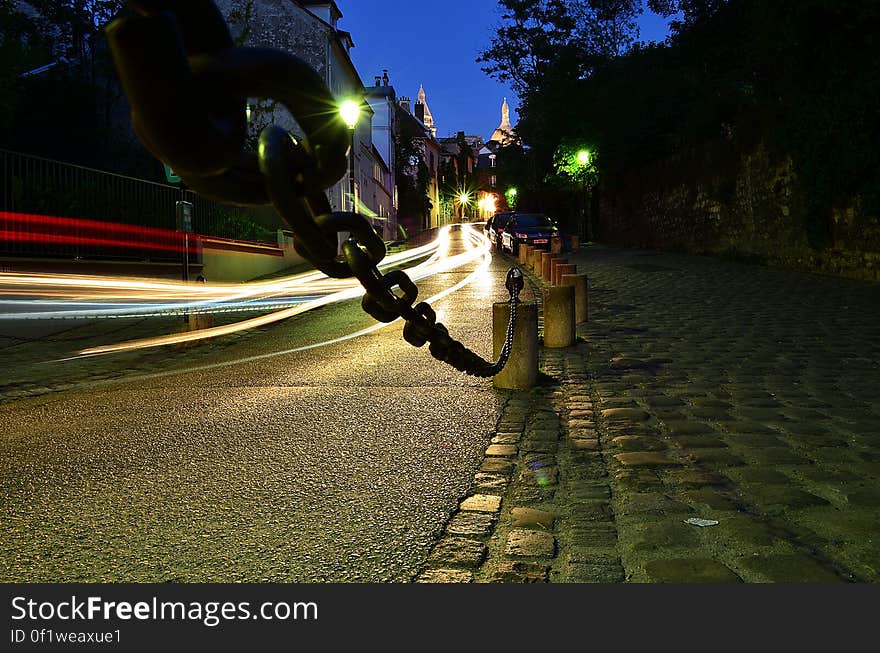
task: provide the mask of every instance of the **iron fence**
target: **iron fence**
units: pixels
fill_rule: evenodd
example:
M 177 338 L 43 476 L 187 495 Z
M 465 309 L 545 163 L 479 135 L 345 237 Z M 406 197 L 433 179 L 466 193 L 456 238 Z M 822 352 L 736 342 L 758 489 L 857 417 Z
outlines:
M 48 159 L 0 149 L 0 256 L 157 261 L 179 261 L 182 254 L 182 235 L 176 232 L 176 202 L 185 200 L 193 204 L 193 231 L 198 234 L 245 240 L 275 242 L 276 231 L 259 225 L 245 209 L 214 203 L 186 189 Z

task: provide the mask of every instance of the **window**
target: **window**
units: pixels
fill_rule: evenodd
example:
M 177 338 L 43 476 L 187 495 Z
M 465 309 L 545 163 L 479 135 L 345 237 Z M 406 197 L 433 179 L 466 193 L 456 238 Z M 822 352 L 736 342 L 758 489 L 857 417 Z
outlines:
M 497 177 L 494 175 L 493 174 L 490 178 L 490 186 L 492 187 L 496 187 L 497 185 Z

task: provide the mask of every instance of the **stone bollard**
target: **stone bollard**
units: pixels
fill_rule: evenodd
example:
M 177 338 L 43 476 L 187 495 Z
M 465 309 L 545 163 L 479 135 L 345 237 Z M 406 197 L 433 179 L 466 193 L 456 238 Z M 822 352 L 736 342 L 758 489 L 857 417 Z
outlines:
M 564 258 L 557 254 L 553 254 L 550 260 L 550 266 L 548 271 L 548 275 L 546 281 L 552 285 L 556 285 L 553 283 L 555 274 L 554 270 L 558 265 L 560 263 L 558 262 Z
M 493 378 L 494 387 L 506 389 L 528 389 L 535 385 L 538 372 L 538 312 L 536 302 L 518 303 L 513 343 L 510 358 L 502 371 Z M 499 356 L 505 340 L 510 314 L 508 302 L 493 303 L 493 355 L 495 359 Z
M 550 275 L 551 267 L 551 261 L 555 255 L 548 251 L 543 251 L 541 257 L 541 269 L 540 273 L 543 279 L 549 283 L 551 279 Z
M 214 327 L 214 318 L 212 313 L 187 313 L 187 330 L 192 331 L 210 328 Z M 202 284 L 206 284 L 206 279 L 203 275 L 199 275 L 195 280 L 196 283 Z
M 561 237 L 557 237 L 550 240 L 550 251 L 555 254 L 560 254 L 563 249 L 563 240 Z
M 528 251 L 531 246 L 524 244 L 519 246 L 518 255 L 518 259 L 521 268 L 525 264 L 528 259 Z
M 210 328 L 214 326 L 213 315 L 206 313 L 201 314 L 199 313 L 189 313 L 187 316 L 187 330 L 192 331 L 200 330 Z
M 574 264 L 569 264 L 567 263 L 556 266 L 555 271 L 554 281 L 554 285 L 564 285 L 562 282 L 562 275 L 573 275 L 577 273 L 577 266 Z
M 542 268 L 542 259 L 543 251 L 537 248 L 534 248 L 532 258 L 532 268 L 536 275 L 540 275 Z
M 573 286 L 551 286 L 544 289 L 543 300 L 544 322 L 544 348 L 561 348 L 568 347 L 574 344 L 576 339 L 575 318 L 575 291 Z
M 575 317 L 576 323 L 582 323 L 588 321 L 588 279 L 586 274 L 562 274 L 560 284 L 564 286 L 573 286 L 575 290 Z
M 579 235 L 570 235 L 570 252 L 579 252 Z
M 567 259 L 561 256 L 556 256 L 551 260 L 551 264 L 550 281 L 551 285 L 559 285 L 558 280 L 558 268 L 563 265 L 567 264 Z

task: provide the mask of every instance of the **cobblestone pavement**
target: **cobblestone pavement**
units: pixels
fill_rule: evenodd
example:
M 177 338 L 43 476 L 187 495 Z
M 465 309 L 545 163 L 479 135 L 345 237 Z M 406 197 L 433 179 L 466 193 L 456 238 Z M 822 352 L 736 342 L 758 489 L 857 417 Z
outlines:
M 880 286 L 697 257 L 591 246 L 568 258 L 590 277 L 590 319 L 578 327 L 579 342 L 571 348 L 541 351 L 542 382 L 528 392 L 492 391 L 484 382 L 423 363 L 425 354 L 402 344 L 397 333 L 338 348 L 339 360 L 328 367 L 324 352 L 305 357 L 311 366 L 290 368 L 282 361 L 241 373 L 234 367 L 192 380 L 193 406 L 214 402 L 215 388 L 312 388 L 313 401 L 326 399 L 325 385 L 387 388 L 390 402 L 404 388 L 419 398 L 400 418 L 419 430 L 441 394 L 458 397 L 468 411 L 448 418 L 447 433 L 469 428 L 467 453 L 456 459 L 456 482 L 445 481 L 444 497 L 429 497 L 438 524 L 421 527 L 411 579 L 421 582 L 795 582 L 878 581 L 880 568 Z M 190 347 L 45 365 L 80 346 L 114 337 L 112 329 L 123 329 L 126 338 L 174 328 L 174 324 L 105 322 L 33 339 L 2 342 L 4 365 L 0 394 L 4 421 L 32 406 L 41 415 L 71 399 L 71 390 L 125 382 L 133 372 L 146 374 L 282 349 L 323 336 L 328 322 L 317 314 L 288 327 L 254 331 Z M 463 341 L 487 344 L 484 320 L 469 309 L 491 302 L 491 285 L 445 300 Z M 341 328 L 362 328 L 368 321 L 355 306 L 334 308 L 333 321 Z M 368 359 L 374 349 L 401 363 L 377 369 Z M 403 580 L 401 573 L 371 571 L 364 565 L 363 579 Z M 501 259 L 491 270 L 499 288 L 509 263 Z M 315 563 L 310 580 L 340 578 Z M 333 428 L 326 432 L 343 449 L 347 431 Z M 314 538 L 330 521 L 313 520 Z M 353 408 L 335 406 L 325 414 L 348 414 Z M 50 400 L 25 397 L 66 390 Z M 265 577 L 275 578 L 276 569 L 268 562 Z M 469 458 L 472 446 L 485 453 Z M 525 301 L 539 298 L 527 288 Z M 258 578 L 251 568 L 241 578 Z M 377 444 L 370 436 L 367 456 Z M 391 487 L 404 492 L 400 478 Z
M 452 516 L 416 580 L 420 582 L 831 582 L 880 581 L 880 286 L 706 258 L 590 247 L 569 258 L 590 278 L 590 320 L 577 328 L 581 341 L 572 348 L 542 352 L 543 385 L 529 392 L 509 393 L 471 489 Z

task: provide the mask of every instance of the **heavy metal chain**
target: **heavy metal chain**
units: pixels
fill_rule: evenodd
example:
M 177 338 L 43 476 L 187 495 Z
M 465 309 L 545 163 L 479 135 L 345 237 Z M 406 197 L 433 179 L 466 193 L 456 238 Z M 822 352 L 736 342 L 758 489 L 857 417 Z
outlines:
M 414 305 L 419 289 L 401 269 L 383 275 L 377 267 L 387 253 L 384 242 L 364 216 L 351 212 L 333 212 L 324 191 L 346 175 L 349 132 L 337 110 L 335 99 L 318 74 L 300 58 L 274 49 L 235 47 L 225 21 L 212 0 L 128 0 L 132 15 L 117 19 L 105 29 L 114 63 L 130 105 L 133 129 L 148 149 L 176 172 L 187 185 L 205 197 L 240 206 L 272 204 L 293 229 L 295 250 L 324 274 L 334 278 L 355 277 L 365 289 L 361 307 L 376 320 L 387 323 L 403 317 L 405 341 L 419 348 L 428 342 L 431 355 L 465 373 L 482 377 L 494 376 L 504 367 L 510 355 L 519 293 L 525 280 L 516 266 L 507 275 L 506 286 L 510 294 L 510 316 L 505 343 L 498 361 L 491 364 L 453 338 L 426 301 Z M 252 97 L 272 99 L 286 106 L 306 135 L 300 140 L 273 124 L 262 131 L 256 152 L 246 151 L 246 99 Z M 339 256 L 338 233 L 349 233 Z

